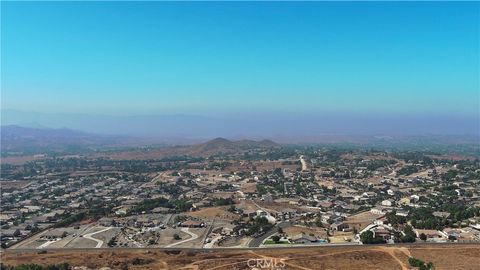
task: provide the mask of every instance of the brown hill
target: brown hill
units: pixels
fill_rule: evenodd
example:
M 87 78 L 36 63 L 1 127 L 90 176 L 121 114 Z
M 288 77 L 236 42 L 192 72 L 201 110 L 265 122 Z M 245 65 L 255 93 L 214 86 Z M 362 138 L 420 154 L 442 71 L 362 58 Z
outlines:
M 99 269 L 107 266 L 113 269 L 209 269 L 225 270 L 238 269 L 255 269 L 251 267 L 251 259 L 263 258 L 268 263 L 274 262 L 281 266 L 274 269 L 341 269 L 348 270 L 358 269 L 395 270 L 412 269 L 407 259 L 411 256 L 426 262 L 432 262 L 436 269 L 479 269 L 480 261 L 480 246 L 476 244 L 425 244 L 423 245 L 409 245 L 375 246 L 370 245 L 348 246 L 325 246 L 286 248 L 267 248 L 247 250 L 229 249 L 222 250 L 214 249 L 201 251 L 197 250 L 173 250 L 169 251 L 156 249 L 123 249 L 119 248 L 103 249 L 90 249 L 84 250 L 66 249 L 51 250 L 41 253 L 34 250 L 16 250 L 8 249 L 0 252 L 0 259 L 4 265 L 19 265 L 25 263 L 34 263 L 43 265 L 67 262 L 73 267 L 83 267 L 87 266 L 91 269 Z M 139 258 L 142 263 L 138 265 Z M 263 269 L 273 269 L 269 267 Z
M 268 140 L 255 141 L 253 140 L 245 140 L 233 141 L 222 138 L 218 138 L 199 144 L 194 145 L 172 146 L 163 146 L 141 147 L 147 145 L 147 141 L 129 137 L 91 134 L 79 131 L 64 129 L 30 128 L 15 126 L 1 126 L 0 130 L 1 134 L 2 155 L 4 158 L 1 162 L 12 163 L 17 161 L 5 160 L 5 157 L 12 156 L 16 157 L 27 156 L 33 157 L 33 155 L 40 153 L 50 153 L 54 152 L 64 154 L 88 153 L 97 156 L 107 156 L 116 159 L 159 159 L 172 156 L 180 156 L 184 155 L 188 156 L 205 157 L 222 153 L 229 154 L 239 153 L 253 149 L 268 149 L 279 147 L 278 143 Z M 117 151 L 102 151 L 113 149 Z M 128 150 L 122 150 L 122 148 L 128 148 Z
M 145 150 L 147 149 L 140 149 L 125 151 L 117 151 L 112 153 L 108 153 L 108 157 L 119 160 L 134 159 L 159 159 L 174 156 L 183 156 L 206 157 L 223 153 L 228 154 L 242 153 L 243 152 L 255 149 L 270 149 L 280 147 L 280 145 L 270 140 L 263 140 L 259 141 L 249 140 L 232 141 L 224 138 L 217 138 L 197 145 L 183 146 L 167 147 Z M 106 153 L 98 153 L 98 156 L 105 156 Z

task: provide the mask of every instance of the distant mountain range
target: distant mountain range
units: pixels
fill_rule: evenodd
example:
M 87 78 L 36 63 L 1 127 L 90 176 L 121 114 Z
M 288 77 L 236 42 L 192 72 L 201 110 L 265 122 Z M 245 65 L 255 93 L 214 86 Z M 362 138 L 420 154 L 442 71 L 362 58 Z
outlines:
M 96 153 L 100 156 L 107 156 L 119 159 L 153 159 L 174 156 L 186 155 L 204 157 L 220 153 L 239 153 L 251 149 L 269 149 L 281 146 L 270 140 L 231 140 L 223 138 L 218 138 L 202 143 L 199 139 L 178 143 L 167 142 L 165 138 L 150 139 L 127 136 L 99 135 L 70 129 L 32 128 L 13 125 L 1 126 L 1 153 L 3 157 L 9 156 L 30 155 L 46 153 L 71 154 L 85 153 Z M 455 152 L 476 155 L 480 154 L 480 141 L 478 136 L 366 136 L 348 136 L 320 135 L 315 137 L 300 138 L 294 143 L 303 144 L 324 144 L 354 147 L 385 149 L 428 150 L 438 152 Z M 105 154 L 105 150 L 116 150 Z
M 12 125 L 8 125 L 0 127 L 1 137 L 2 155 L 35 154 L 49 152 L 69 153 L 87 151 L 98 151 L 105 150 L 109 148 L 128 148 L 124 151 L 139 152 L 137 147 L 149 146 L 154 145 L 158 147 L 167 145 L 159 145 L 158 141 L 141 138 L 137 138 L 124 136 L 98 135 L 69 129 L 31 128 Z M 247 140 L 231 141 L 224 138 L 217 138 L 204 143 L 189 145 L 165 147 L 159 147 L 159 156 L 172 155 L 182 155 L 203 156 L 218 153 L 229 153 L 256 148 L 270 148 L 277 147 L 280 145 L 270 140 L 253 141 L 255 140 Z M 150 151 L 150 155 L 155 152 Z
M 66 152 L 92 150 L 107 147 L 115 147 L 129 145 L 134 145 L 134 139 L 123 136 L 118 136 L 98 135 L 64 128 L 60 129 L 42 128 L 32 128 L 13 125 L 8 125 L 0 127 L 1 139 L 1 149 L 2 155 L 9 154 L 35 154 L 43 152 Z
M 139 138 L 151 138 L 160 139 L 173 143 L 199 143 L 211 138 L 219 137 L 241 139 L 261 139 L 268 138 L 280 142 L 310 142 L 339 141 L 340 137 L 346 138 L 350 141 L 360 136 L 371 137 L 377 135 L 396 137 L 400 135 L 415 136 L 432 134 L 439 135 L 480 135 L 480 115 L 459 115 L 417 114 L 404 115 L 399 114 L 355 113 L 340 112 L 290 113 L 273 113 L 247 112 L 243 114 L 227 115 L 162 114 L 142 115 L 114 115 L 67 113 L 30 112 L 5 109 L 1 109 L 1 125 L 17 125 L 25 127 L 34 127 L 65 128 L 98 134 L 133 136 Z

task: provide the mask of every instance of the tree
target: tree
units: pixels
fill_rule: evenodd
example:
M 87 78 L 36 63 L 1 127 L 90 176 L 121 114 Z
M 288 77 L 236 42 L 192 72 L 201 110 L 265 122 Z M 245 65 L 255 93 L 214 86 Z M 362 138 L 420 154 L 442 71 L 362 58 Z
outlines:
M 385 241 L 382 237 L 376 236 L 377 237 L 372 236 L 374 235 L 372 231 L 365 231 L 360 235 L 360 239 L 363 244 L 376 244 L 385 243 Z
M 413 227 L 409 225 L 405 226 L 405 227 L 403 232 L 405 236 L 401 237 L 401 242 L 406 242 L 408 243 L 415 242 L 416 236 L 415 232 L 413 231 Z
M 116 244 L 116 240 L 114 236 L 113 238 L 112 238 L 108 241 L 107 245 L 110 247 L 116 246 L 117 242 Z
M 421 233 L 419 237 L 421 240 L 426 241 L 427 239 L 427 237 L 425 233 Z
M 360 239 L 362 243 L 370 243 L 373 239 L 373 232 L 369 231 L 367 231 L 363 232 L 360 236 Z
M 175 240 L 180 240 L 181 238 L 178 234 L 174 234 L 173 237 Z
M 319 216 L 318 216 L 315 221 L 316 226 L 319 227 L 323 227 L 322 218 Z
M 413 257 L 410 257 L 408 260 L 408 261 L 410 265 L 411 266 L 415 267 L 419 267 L 425 263 L 423 261 Z
M 272 235 L 272 239 L 275 243 L 279 243 L 280 241 L 280 236 L 276 235 L 274 235 L 273 237 Z

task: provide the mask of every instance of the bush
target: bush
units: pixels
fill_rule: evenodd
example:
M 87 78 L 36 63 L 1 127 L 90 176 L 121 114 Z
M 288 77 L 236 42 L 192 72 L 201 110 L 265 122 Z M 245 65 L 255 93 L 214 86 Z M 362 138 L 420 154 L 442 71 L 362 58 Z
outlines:
M 110 247 L 116 246 L 117 244 L 116 240 L 115 238 L 111 238 L 108 242 L 107 245 Z
M 425 263 L 423 261 L 413 257 L 410 257 L 408 260 L 410 265 L 414 267 L 419 267 Z
M 412 257 L 411 257 L 408 259 L 410 266 L 415 267 L 419 267 L 419 270 L 428 270 L 433 269 L 433 264 L 434 263 L 430 262 L 426 264 L 422 260 Z
M 151 263 L 154 260 L 150 259 L 146 259 L 138 258 L 139 257 L 132 259 L 132 265 L 142 265 Z

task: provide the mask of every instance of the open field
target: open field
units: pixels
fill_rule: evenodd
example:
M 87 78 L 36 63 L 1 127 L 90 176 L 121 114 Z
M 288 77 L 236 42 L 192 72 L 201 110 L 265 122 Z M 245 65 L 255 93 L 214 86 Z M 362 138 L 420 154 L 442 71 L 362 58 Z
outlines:
M 253 269 L 251 259 L 261 259 L 283 261 L 285 265 L 282 269 L 373 269 L 406 270 L 411 268 L 408 264 L 408 257 L 413 256 L 425 261 L 432 261 L 436 270 L 467 269 L 480 269 L 480 245 L 459 244 L 449 245 L 436 244 L 436 245 L 380 246 L 349 246 L 302 248 L 240 250 L 217 250 L 213 251 L 187 250 L 172 251 L 149 249 L 123 249 L 54 250 L 49 250 L 44 254 L 39 254 L 35 251 L 7 250 L 2 252 L 1 257 L 3 263 L 14 265 L 29 262 L 44 264 L 67 262 L 74 266 L 84 266 L 94 269 L 106 266 L 116 269 L 122 269 L 126 266 L 131 269 Z M 137 264 L 133 264 L 134 259 L 137 259 Z
M 322 228 L 312 227 L 308 227 L 296 225 L 294 226 L 289 226 L 283 229 L 284 233 L 290 237 L 303 233 L 309 235 L 314 235 L 318 238 L 323 238 L 327 236 L 326 230 Z
M 351 216 L 346 219 L 345 223 L 349 224 L 351 228 L 355 227 L 359 231 L 363 229 L 370 224 L 375 220 L 382 216 L 383 215 L 374 214 L 368 211 L 364 212 L 362 212 Z
M 3 189 L 19 189 L 27 187 L 30 183 L 30 181 L 26 180 L 16 180 L 14 181 L 2 181 L 1 184 Z
M 225 210 L 229 207 L 223 206 L 221 207 L 209 207 L 200 209 L 200 210 L 188 213 L 188 216 L 190 216 L 207 219 L 219 218 L 220 219 L 232 219 L 237 218 L 238 215 L 232 213 Z

